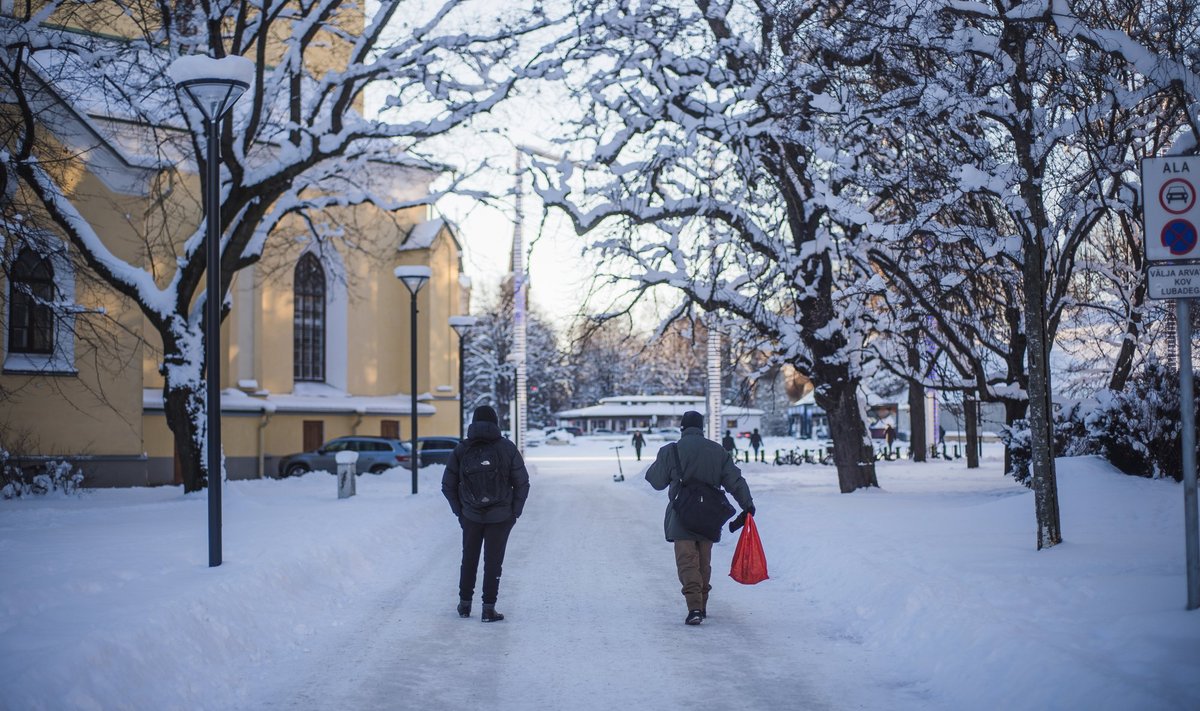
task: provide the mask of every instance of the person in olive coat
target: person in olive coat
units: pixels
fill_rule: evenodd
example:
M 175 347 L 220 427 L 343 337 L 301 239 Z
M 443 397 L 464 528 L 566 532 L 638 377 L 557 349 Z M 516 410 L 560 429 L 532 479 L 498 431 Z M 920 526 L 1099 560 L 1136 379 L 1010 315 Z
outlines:
M 667 542 L 673 542 L 677 571 L 688 610 L 685 624 L 698 625 L 707 617 L 707 605 L 711 584 L 711 552 L 714 541 L 683 527 L 672 505 L 679 491 L 682 474 L 676 465 L 673 450 L 677 447 L 680 464 L 688 477 L 723 489 L 733 497 L 744 512 L 754 514 L 755 508 L 749 487 L 729 453 L 718 444 L 705 438 L 702 432 L 703 417 L 698 411 L 688 411 L 683 414 L 681 436 L 678 443 L 662 447 L 644 476 L 655 490 L 668 489 L 668 501 L 664 521 L 664 531 Z
M 482 596 L 483 609 L 481 618 L 485 623 L 503 620 L 505 616 L 495 610 L 502 567 L 509 535 L 517 519 L 522 515 L 529 491 L 529 476 L 523 459 L 515 444 L 501 435 L 495 410 L 486 404 L 475 409 L 466 439 L 449 455 L 442 481 L 442 491 L 462 529 L 462 560 L 460 570 L 458 614 L 462 617 L 470 617 L 481 549 L 484 557 Z M 499 457 L 499 472 L 506 475 L 512 494 L 485 508 L 474 506 L 462 499 L 460 467 L 467 450 L 473 446 L 487 446 Z

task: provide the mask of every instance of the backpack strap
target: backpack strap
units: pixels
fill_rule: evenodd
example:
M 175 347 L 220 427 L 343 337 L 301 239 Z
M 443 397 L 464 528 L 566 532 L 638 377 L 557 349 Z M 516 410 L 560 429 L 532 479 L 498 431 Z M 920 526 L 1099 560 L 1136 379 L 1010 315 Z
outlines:
M 680 473 L 680 483 L 684 481 L 686 472 L 682 466 L 680 457 L 678 453 L 678 443 L 673 443 L 670 445 L 676 465 Z

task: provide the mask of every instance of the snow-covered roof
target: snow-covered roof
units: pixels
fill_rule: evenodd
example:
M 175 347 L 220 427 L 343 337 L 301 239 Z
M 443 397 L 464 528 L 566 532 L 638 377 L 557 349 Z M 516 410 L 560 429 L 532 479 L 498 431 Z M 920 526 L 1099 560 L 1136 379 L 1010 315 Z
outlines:
M 706 399 L 702 396 L 680 395 L 636 395 L 632 396 L 617 396 L 602 398 L 599 405 L 556 412 L 555 417 L 566 419 L 604 417 L 644 417 L 649 416 L 672 417 L 682 416 L 687 410 L 700 410 Z M 722 405 L 722 415 L 733 417 L 761 416 L 765 413 L 761 409 Z
M 226 389 L 221 392 L 221 411 L 226 412 L 265 412 L 270 413 L 303 412 L 374 415 L 407 415 L 411 413 L 411 400 L 407 394 L 400 394 L 384 396 L 369 396 L 353 395 L 330 389 L 331 395 L 286 393 L 253 396 L 237 389 Z M 162 389 L 150 389 L 143 390 L 143 409 L 148 410 L 160 410 L 164 409 Z M 421 402 L 423 396 L 419 395 L 417 409 L 418 415 L 434 415 L 437 411 L 434 406 Z
M 443 229 L 447 230 L 456 247 L 461 250 L 461 245 L 457 235 L 457 230 L 454 224 L 443 217 L 437 217 L 417 224 L 413 226 L 404 242 L 398 246 L 398 251 L 406 251 L 422 249 L 429 249 Z
M 174 165 L 195 171 L 195 158 L 184 114 L 191 102 L 177 95 L 175 82 L 168 78 L 169 67 L 180 69 L 176 82 L 198 73 L 197 64 L 221 65 L 221 71 L 249 83 L 251 92 L 258 90 L 253 79 L 253 65 L 248 59 L 230 56 L 218 61 L 205 57 L 178 57 L 174 66 L 170 54 L 135 43 L 88 34 L 79 40 L 91 43 L 91 54 L 43 48 L 30 58 L 30 66 L 52 93 L 95 137 L 87 149 L 94 147 L 97 139 L 120 156 L 125 164 L 154 170 Z M 355 141 L 370 169 L 354 171 L 357 184 L 397 201 L 410 201 L 424 196 L 436 174 L 449 168 L 405 152 L 390 138 L 366 136 Z M 289 116 L 290 93 L 276 86 L 274 76 L 269 70 L 264 77 L 262 116 L 271 124 L 242 159 L 251 170 L 271 170 L 281 162 L 290 160 L 286 122 L 269 118 Z M 230 111 L 235 132 L 246 123 L 254 102 L 242 98 Z M 301 80 L 309 85 L 316 81 L 306 74 Z M 121 61 L 104 61 L 118 55 Z
M 634 405 L 650 403 L 661 404 L 666 403 L 675 404 L 696 405 L 705 403 L 705 397 L 694 395 L 622 395 L 602 398 L 598 402 L 603 405 L 623 404 Z

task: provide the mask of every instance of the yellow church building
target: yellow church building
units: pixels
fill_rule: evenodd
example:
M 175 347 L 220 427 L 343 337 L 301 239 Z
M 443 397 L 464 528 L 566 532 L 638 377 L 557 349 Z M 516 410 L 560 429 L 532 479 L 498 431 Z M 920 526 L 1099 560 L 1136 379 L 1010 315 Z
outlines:
M 290 240 L 285 226 L 270 234 L 259 262 L 236 273 L 228 298 L 232 305 L 221 327 L 222 441 L 228 478 L 275 476 L 279 458 L 345 435 L 411 436 L 411 398 L 417 398 L 420 435 L 459 435 L 458 337 L 448 324 L 451 316 L 469 313 L 470 282 L 462 272 L 461 243 L 455 227 L 426 206 L 386 212 L 370 205 L 345 209 L 354 240 Z M 19 240 L 0 233 L 8 270 L 0 270 L 0 442 L 22 465 L 61 458 L 77 464 L 85 473 L 85 486 L 167 485 L 179 482 L 179 465 L 164 413 L 161 341 L 136 305 L 92 274 L 54 227 L 37 224 Z M 55 179 L 113 254 L 135 265 L 164 268 L 136 237 L 164 218 L 163 203 L 187 205 L 169 213 L 199 225 L 199 182 L 190 156 L 166 166 L 140 147 L 138 129 L 96 105 L 77 104 L 49 80 L 34 93 L 42 147 L 61 156 Z M 390 192 L 412 198 L 428 195 L 438 167 L 416 168 L 411 165 L 373 168 L 372 180 L 385 181 Z M 428 266 L 433 277 L 417 294 L 417 393 L 411 393 L 410 292 L 393 274 L 401 266 Z M 0 101 L 0 118 L 13 116 Z M 6 198 L 20 200 L 19 188 Z

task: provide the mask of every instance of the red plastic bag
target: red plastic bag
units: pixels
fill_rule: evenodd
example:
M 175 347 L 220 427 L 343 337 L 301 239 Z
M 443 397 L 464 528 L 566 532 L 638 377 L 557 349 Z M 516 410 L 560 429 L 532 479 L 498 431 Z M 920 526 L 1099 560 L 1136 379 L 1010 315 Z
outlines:
M 768 579 L 767 565 L 762 545 L 752 516 L 747 514 L 733 557 L 730 573 L 730 577 L 741 584 L 752 585 Z

